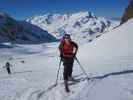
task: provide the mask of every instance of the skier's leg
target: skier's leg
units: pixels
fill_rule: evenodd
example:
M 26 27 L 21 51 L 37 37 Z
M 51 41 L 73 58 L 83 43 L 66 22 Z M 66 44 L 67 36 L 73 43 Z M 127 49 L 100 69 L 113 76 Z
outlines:
M 73 67 L 73 65 L 74 61 L 72 57 L 69 62 L 69 71 L 68 76 L 71 77 L 72 77 Z
M 66 80 L 64 80 L 64 83 L 66 92 L 70 92 L 70 90 L 68 86 L 68 81 Z
M 11 71 L 9 67 L 7 69 L 8 74 L 11 74 Z
M 68 61 L 69 60 L 65 59 L 63 64 L 64 66 L 64 73 L 63 71 L 64 83 L 66 92 L 69 92 L 70 91 L 68 87 L 68 73 L 69 71 L 68 64 L 69 66 Z
M 68 80 L 69 68 L 69 66 L 68 59 L 65 59 L 63 64 L 64 66 L 64 70 L 63 74 L 64 80 Z
M 64 70 L 63 74 L 64 80 L 68 80 L 68 70 L 67 66 L 64 66 Z

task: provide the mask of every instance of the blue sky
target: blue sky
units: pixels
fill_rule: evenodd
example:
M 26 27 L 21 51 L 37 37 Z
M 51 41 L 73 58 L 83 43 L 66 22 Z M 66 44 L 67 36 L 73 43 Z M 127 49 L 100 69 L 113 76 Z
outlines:
M 0 0 L 0 11 L 4 11 L 11 15 L 12 16 L 19 20 L 22 20 L 31 16 L 40 14 L 51 13 L 60 13 L 71 12 L 86 11 L 90 11 L 95 13 L 95 15 L 108 17 L 112 18 L 116 18 L 121 16 L 123 13 L 123 11 L 127 4 L 128 4 L 128 0 Z

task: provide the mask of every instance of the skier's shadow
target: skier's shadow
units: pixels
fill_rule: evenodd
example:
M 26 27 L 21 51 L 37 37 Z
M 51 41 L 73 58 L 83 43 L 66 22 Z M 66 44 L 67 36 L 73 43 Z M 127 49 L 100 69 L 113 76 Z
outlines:
M 92 77 L 89 79 L 103 79 L 108 77 L 111 76 L 121 75 L 133 73 L 133 70 L 124 70 L 126 71 L 114 72 L 110 73 L 100 76 Z
M 96 79 L 97 81 L 97 79 L 100 80 L 113 76 L 116 76 L 128 74 L 133 74 L 133 70 L 124 70 L 126 71 L 122 71 L 109 73 L 102 75 L 94 76 L 86 78 L 88 77 L 84 77 L 76 78 L 76 82 L 73 84 L 78 83 L 82 81 L 85 81 L 86 79 L 91 80 L 92 80 L 92 81 Z M 78 77 L 77 75 L 76 77 Z

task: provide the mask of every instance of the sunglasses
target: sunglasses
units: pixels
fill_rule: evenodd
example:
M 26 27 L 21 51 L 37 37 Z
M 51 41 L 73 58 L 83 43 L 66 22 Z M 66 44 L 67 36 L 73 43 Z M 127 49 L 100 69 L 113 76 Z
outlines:
M 65 38 L 65 40 L 70 40 L 70 38 Z

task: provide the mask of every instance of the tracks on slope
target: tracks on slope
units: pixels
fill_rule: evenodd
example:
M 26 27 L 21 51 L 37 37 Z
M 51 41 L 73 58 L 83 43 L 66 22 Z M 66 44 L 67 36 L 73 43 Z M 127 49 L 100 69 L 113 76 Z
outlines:
M 22 95 L 21 95 L 20 99 L 16 99 L 19 100 L 40 100 L 42 96 L 46 93 L 47 93 L 53 89 L 58 85 L 60 85 L 64 83 L 65 82 L 61 82 L 58 84 L 54 84 L 50 86 L 46 89 L 37 89 L 33 88 L 35 89 L 32 88 L 30 89 Z M 129 74 L 133 73 L 133 70 L 124 70 L 126 71 L 114 72 L 110 73 L 100 76 L 92 77 L 88 79 L 90 82 L 90 86 L 91 84 L 90 89 L 94 87 L 97 83 L 99 83 L 98 79 L 99 80 L 101 80 L 111 76 L 116 76 L 120 75 Z M 75 85 L 86 80 L 86 78 L 83 78 L 79 79 L 79 81 L 71 84 L 69 85 Z

